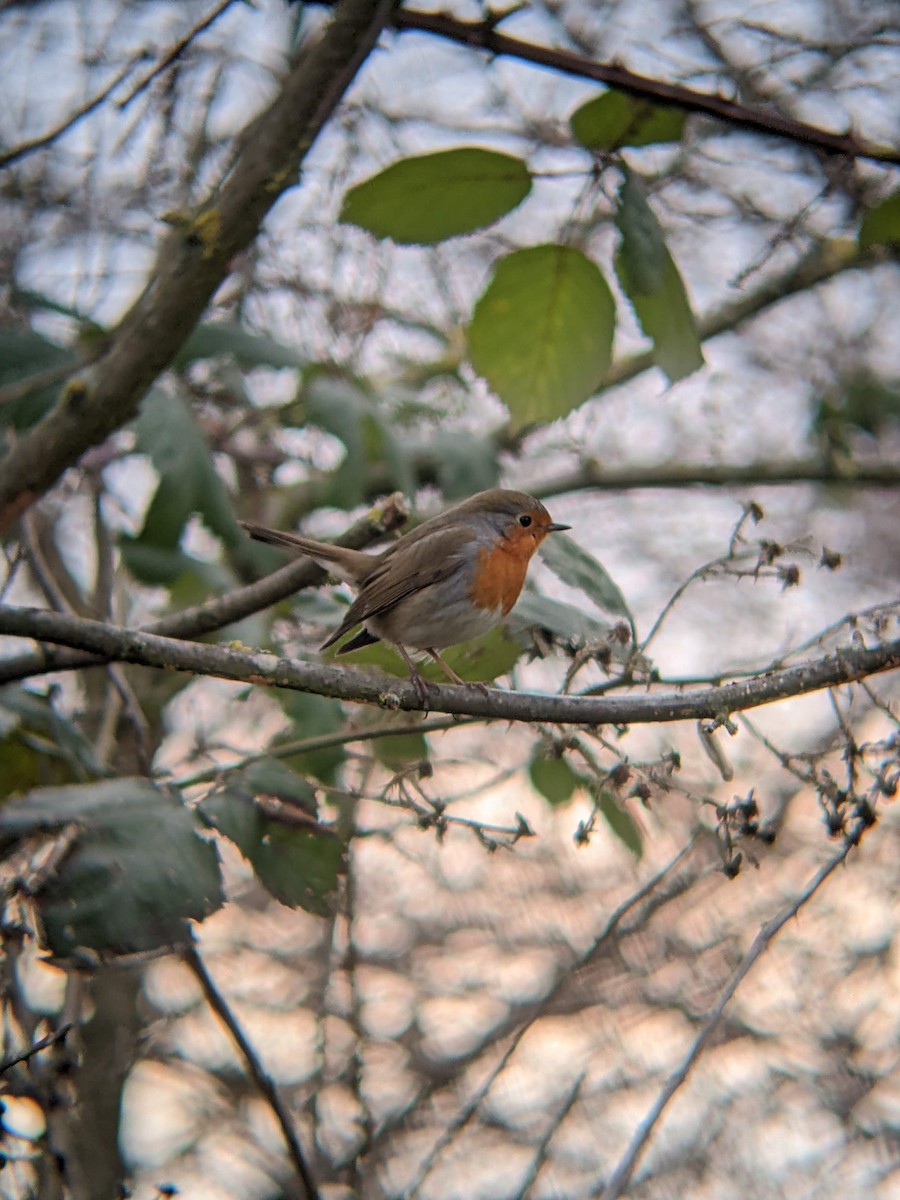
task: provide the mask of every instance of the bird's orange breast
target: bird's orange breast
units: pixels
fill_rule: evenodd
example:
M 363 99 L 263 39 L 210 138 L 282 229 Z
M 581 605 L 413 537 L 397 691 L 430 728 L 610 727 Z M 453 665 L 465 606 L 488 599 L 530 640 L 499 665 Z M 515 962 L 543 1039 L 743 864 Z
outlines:
M 518 598 L 522 588 L 531 554 L 526 546 L 520 542 L 511 544 L 500 543 L 494 550 L 482 549 L 479 553 L 473 581 L 469 594 L 472 601 L 481 608 L 508 613 Z

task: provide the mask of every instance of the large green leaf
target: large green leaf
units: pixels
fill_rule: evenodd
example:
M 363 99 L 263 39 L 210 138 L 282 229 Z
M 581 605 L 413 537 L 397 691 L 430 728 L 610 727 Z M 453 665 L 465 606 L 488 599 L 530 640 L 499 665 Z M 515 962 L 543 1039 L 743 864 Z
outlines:
M 74 829 L 74 844 L 35 896 L 48 944 L 55 956 L 68 957 L 83 948 L 104 955 L 137 953 L 185 943 L 188 933 L 185 921 L 204 918 L 222 904 L 221 880 L 216 849 L 198 834 L 195 817 L 176 794 L 137 777 L 37 790 L 0 808 L 0 833 L 7 839 L 65 828 Z
M 861 248 L 866 249 L 877 245 L 900 246 L 900 190 L 889 196 L 865 214 L 860 227 L 859 242 Z
M 657 143 L 680 141 L 687 113 L 673 106 L 661 105 L 615 90 L 609 90 L 580 106 L 570 117 L 570 125 L 573 135 L 582 145 L 591 150 L 612 151 L 626 146 L 639 147 Z
M 616 311 L 611 291 L 597 265 L 576 249 L 560 245 L 544 245 L 514 252 L 498 262 L 489 285 L 477 303 L 467 334 L 472 365 L 507 405 L 518 424 L 549 421 L 563 415 L 588 398 L 599 386 L 610 365 Z
M 599 607 L 608 612 L 625 617 L 634 633 L 634 622 L 624 596 L 604 567 L 573 539 L 563 534 L 556 534 L 544 542 L 542 549 L 542 557 L 551 570 L 565 583 L 582 591 Z
M 401 244 L 431 244 L 490 225 L 518 205 L 531 190 L 531 174 L 522 159 L 479 148 L 461 148 L 404 159 L 349 190 L 345 197 L 340 220 L 362 227 L 378 237 L 388 237 Z
M 643 331 L 653 342 L 654 359 L 672 383 L 702 367 L 704 361 L 695 319 L 678 269 L 665 243 L 664 235 L 636 176 L 626 168 L 618 199 L 616 223 L 623 237 L 616 255 L 616 270 L 621 285 L 631 303 Z
M 200 811 L 204 819 L 237 846 L 250 863 L 261 884 L 281 903 L 322 915 L 329 915 L 333 910 L 339 875 L 344 871 L 344 845 L 332 832 L 315 823 L 315 795 L 309 784 L 285 765 L 275 760 L 259 760 L 242 771 L 229 772 L 222 788 L 203 801 Z M 276 819 L 256 801 L 260 797 L 272 796 L 286 803 Z

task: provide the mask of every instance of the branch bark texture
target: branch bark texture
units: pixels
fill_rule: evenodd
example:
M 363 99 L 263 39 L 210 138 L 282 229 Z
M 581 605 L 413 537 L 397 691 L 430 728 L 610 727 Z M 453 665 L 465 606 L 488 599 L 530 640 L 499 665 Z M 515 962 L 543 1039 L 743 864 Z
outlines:
M 233 168 L 216 195 L 211 195 L 185 227 L 171 231 L 162 243 L 154 271 L 143 292 L 113 334 L 108 350 L 65 387 L 60 403 L 12 448 L 0 469 L 0 532 L 9 527 L 84 451 L 102 441 L 136 414 L 139 404 L 153 381 L 172 361 L 228 272 L 232 259 L 254 241 L 264 217 L 283 193 L 296 184 L 301 164 L 388 21 L 395 0 L 340 0 L 320 40 L 300 53 L 275 100 L 244 131 Z
M 428 711 L 499 720 L 584 725 L 659 723 L 683 720 L 721 719 L 729 714 L 848 683 L 900 667 L 900 638 L 870 648 L 852 647 L 798 665 L 726 685 L 679 693 L 615 697 L 545 695 L 461 686 L 431 685 Z M 99 655 L 104 659 L 223 678 L 266 687 L 280 687 L 405 711 L 423 711 L 423 705 L 409 680 L 324 664 L 311 664 L 266 653 L 253 653 L 173 639 L 44 610 L 8 606 L 0 608 L 0 634 L 38 639 Z

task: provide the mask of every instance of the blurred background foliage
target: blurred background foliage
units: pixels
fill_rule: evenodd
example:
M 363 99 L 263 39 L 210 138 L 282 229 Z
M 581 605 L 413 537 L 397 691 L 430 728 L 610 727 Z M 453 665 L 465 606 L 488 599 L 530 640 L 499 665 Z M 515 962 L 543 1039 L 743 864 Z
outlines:
M 775 707 L 727 728 L 524 729 L 379 712 L 317 696 L 118 666 L 48 673 L 39 653 L 9 642 L 0 661 L 0 843 L 4 852 L 2 1193 L 11 1198 L 184 1194 L 196 1199 L 312 1195 L 304 1163 L 323 1197 L 784 1196 L 898 1196 L 897 966 L 898 702 L 890 676 Z M 373 541 L 388 493 L 404 492 L 417 518 L 498 482 L 537 493 L 574 531 L 548 545 L 505 629 L 447 655 L 463 678 L 541 690 L 616 694 L 734 679 L 897 633 L 900 368 L 897 6 L 818 0 L 736 7 L 723 0 L 540 0 L 503 14 L 460 0 L 441 7 L 447 17 L 585 62 L 600 61 L 762 113 L 753 127 L 422 32 L 386 30 L 285 194 L 130 421 L 79 460 L 8 538 L 2 597 L 134 627 L 169 618 L 274 571 L 284 556 L 243 536 L 241 518 L 332 537 L 359 522 Z M 172 229 L 202 258 L 217 233 L 216 189 L 243 149 L 241 134 L 330 16 L 313 4 L 6 0 L 0 7 L 0 430 L 5 454 L 100 362 Z M 858 837 L 879 824 L 753 972 L 627 1191 L 604 1192 L 627 1145 L 753 939 L 848 834 Z M 311 658 L 349 599 L 335 588 L 308 590 L 200 637 Z M 778 116 L 865 144 L 858 158 L 765 126 Z M 397 657 L 375 645 L 351 662 L 403 675 Z

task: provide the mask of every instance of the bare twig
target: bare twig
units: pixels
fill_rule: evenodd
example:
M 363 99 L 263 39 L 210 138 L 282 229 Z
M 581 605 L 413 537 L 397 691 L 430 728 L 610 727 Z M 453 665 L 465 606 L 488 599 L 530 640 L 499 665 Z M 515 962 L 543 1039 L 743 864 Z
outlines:
M 24 142 L 0 154 L 0 170 L 32 153 L 51 145 L 75 126 L 78 122 L 101 106 L 143 58 L 143 54 L 132 57 L 129 61 L 102 90 L 62 121 L 42 135 Z M 41 376 L 49 373 L 42 371 Z M 50 368 L 55 372 L 58 368 Z
M 761 928 L 748 951 L 722 991 L 716 1004 L 709 1014 L 683 1062 L 670 1076 L 647 1115 L 638 1127 L 626 1151 L 607 1182 L 593 1191 L 591 1195 L 600 1195 L 603 1200 L 617 1200 L 628 1186 L 635 1168 L 665 1108 L 682 1085 L 718 1027 L 724 1011 L 742 981 L 783 928 L 815 894 L 836 869 L 844 863 L 853 847 L 858 844 L 862 829 L 858 829 L 855 835 L 847 837 L 841 850 L 820 869 L 806 887 L 784 911 Z
M 227 1028 L 243 1057 L 249 1073 L 260 1093 L 269 1105 L 281 1129 L 292 1162 L 302 1185 L 307 1200 L 319 1200 L 319 1192 L 308 1165 L 290 1114 L 273 1081 L 266 1071 L 239 1022 L 212 979 L 195 945 L 191 942 L 182 953 L 183 959 L 198 981 L 209 1006 Z
M 0 1064 L 0 1075 L 4 1074 L 15 1066 L 25 1062 L 49 1047 L 64 1041 L 73 1026 L 71 1022 L 63 1025 L 35 1043 L 27 1050 L 15 1056 L 3 1060 Z
M 180 58 L 193 41 L 213 25 L 216 20 L 229 8 L 234 4 L 237 0 L 221 0 L 214 8 L 186 34 L 179 39 L 162 54 L 156 64 L 134 86 L 127 96 L 117 102 L 117 107 L 123 110 L 161 74 Z
M 496 55 L 510 56 L 580 78 L 589 79 L 637 96 L 717 118 L 731 126 L 790 140 L 827 154 L 895 163 L 900 162 L 900 151 L 892 147 L 870 145 L 850 134 L 836 134 L 783 115 L 772 109 L 753 108 L 719 95 L 698 92 L 685 86 L 652 79 L 635 73 L 618 64 L 600 63 L 584 55 L 528 42 L 497 32 L 495 20 L 468 22 L 444 13 L 434 13 L 402 8 L 394 13 L 392 21 L 396 28 L 424 31 Z
M 674 874 L 694 849 L 696 839 L 692 838 L 669 863 L 653 876 L 637 891 L 614 910 L 590 944 L 559 976 L 546 995 L 533 1005 L 529 1013 L 516 1029 L 501 1057 L 456 1115 L 446 1126 L 427 1154 L 422 1158 L 417 1175 L 406 1194 L 406 1200 L 415 1200 L 441 1154 L 472 1119 L 494 1084 L 506 1068 L 527 1033 L 546 1011 L 568 982 L 573 972 L 587 966 L 620 928 L 628 914 L 656 891 L 666 879 Z

